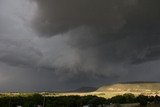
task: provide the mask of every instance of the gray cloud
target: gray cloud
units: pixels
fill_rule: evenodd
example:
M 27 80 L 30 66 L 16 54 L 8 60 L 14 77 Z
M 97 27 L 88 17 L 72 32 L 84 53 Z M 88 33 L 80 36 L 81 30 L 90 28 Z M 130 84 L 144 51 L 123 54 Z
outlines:
M 59 1 L 53 0 L 47 0 L 45 1 L 41 0 L 37 0 L 38 8 L 38 12 L 37 16 L 34 20 L 33 25 L 38 34 L 44 37 L 49 36 L 53 36 L 59 34 L 69 37 L 68 44 L 77 51 L 79 58 L 78 68 L 79 67 L 86 71 L 97 71 L 109 74 L 113 72 L 124 71 L 126 65 L 138 64 L 143 62 L 155 60 L 159 60 L 159 38 L 160 40 L 159 31 L 159 22 L 160 15 L 159 13 L 160 9 L 158 5 L 160 1 L 138 0 L 125 0 L 121 1 L 115 0 L 102 0 L 97 2 L 96 0 L 78 1 L 71 0 L 67 1 L 63 0 Z M 115 69 L 110 71 L 109 69 Z M 111 66 L 116 66 L 115 68 Z
M 158 5 L 160 1 L 156 0 L 125 0 L 121 1 L 117 0 L 103 0 L 99 1 L 95 0 L 80 0 L 76 1 L 72 0 L 44 0 L 33 0 L 35 1 L 27 0 L 0 0 L 0 86 L 3 87 L 0 91 L 7 90 L 27 90 L 60 90 L 71 89 L 82 86 L 99 86 L 103 84 L 111 83 L 119 81 L 137 81 L 135 80 L 159 81 L 158 77 L 159 73 L 160 43 L 159 28 L 160 9 Z
M 96 0 L 78 1 L 71 0 L 67 1 L 63 0 L 59 1 L 53 0 L 49 0 L 45 1 L 41 0 L 37 0 L 38 5 L 39 9 L 37 16 L 39 16 L 34 21 L 37 31 L 45 35 L 51 36 L 60 33 L 66 32 L 74 28 L 85 25 L 88 26 L 98 29 L 102 30 L 102 31 L 107 29 L 109 31 L 109 30 L 113 30 L 118 29 L 124 26 L 126 22 L 125 21 L 124 17 L 126 16 L 122 15 L 126 13 L 129 11 L 134 10 L 132 9 L 126 10 L 128 6 L 129 5 L 132 7 L 132 5 L 128 4 L 126 3 L 131 1 L 135 4 L 136 3 L 131 0 L 124 0 L 123 2 L 116 0 L 102 0 L 98 2 Z M 100 29 L 106 27 L 106 29 Z M 133 4 L 133 9 L 134 7 L 134 5 Z M 133 0 L 136 1 L 138 0 Z

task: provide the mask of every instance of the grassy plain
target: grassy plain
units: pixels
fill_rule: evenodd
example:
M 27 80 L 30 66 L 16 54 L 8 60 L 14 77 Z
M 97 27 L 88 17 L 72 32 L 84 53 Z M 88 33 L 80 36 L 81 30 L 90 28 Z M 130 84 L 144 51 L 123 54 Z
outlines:
M 114 96 L 126 94 L 124 93 L 131 93 L 135 95 L 136 96 L 137 96 L 141 94 L 148 96 L 153 96 L 157 95 L 160 96 L 160 83 L 148 83 L 150 82 L 146 83 L 142 82 L 143 83 L 138 82 L 140 83 L 122 83 L 107 85 L 103 86 L 99 88 L 95 91 L 91 92 L 42 92 L 38 93 L 37 91 L 37 93 L 42 95 L 45 96 L 66 96 L 77 95 L 81 96 L 94 95 L 100 97 L 106 98 L 110 98 Z M 14 92 L 12 93 L 1 93 L 0 96 L 28 96 L 33 94 L 35 93 L 24 93 Z
M 64 96 L 77 95 L 81 96 L 94 95 L 99 97 L 110 98 L 114 96 L 126 94 L 124 93 L 131 93 L 135 95 L 136 96 L 140 95 L 141 94 L 148 96 L 153 96 L 157 95 L 160 96 L 160 83 L 154 82 L 136 82 L 134 83 L 122 83 L 107 85 L 103 86 L 99 88 L 95 91 L 91 92 L 73 92 L 59 93 L 55 93 L 54 96 Z

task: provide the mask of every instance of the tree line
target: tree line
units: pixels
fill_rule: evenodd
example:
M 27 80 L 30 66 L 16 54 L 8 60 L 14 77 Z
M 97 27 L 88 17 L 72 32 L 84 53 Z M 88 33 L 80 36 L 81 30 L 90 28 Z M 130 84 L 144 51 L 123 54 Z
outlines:
M 90 95 L 88 96 L 67 96 L 51 97 L 43 96 L 39 94 L 32 94 L 34 95 L 26 96 L 18 96 L 12 97 L 6 96 L 0 97 L 0 106 L 3 107 L 17 107 L 17 105 L 21 105 L 23 107 L 37 107 L 37 105 L 41 105 L 45 107 L 81 107 L 84 105 L 90 105 L 90 107 L 96 107 L 99 105 L 119 104 L 134 103 L 140 103 L 140 105 L 147 105 L 147 103 L 154 103 L 159 104 L 160 102 L 160 96 L 147 96 L 141 95 L 137 96 L 137 97 L 132 94 L 128 94 L 120 95 L 113 97 L 109 99 L 107 99 L 100 97 Z

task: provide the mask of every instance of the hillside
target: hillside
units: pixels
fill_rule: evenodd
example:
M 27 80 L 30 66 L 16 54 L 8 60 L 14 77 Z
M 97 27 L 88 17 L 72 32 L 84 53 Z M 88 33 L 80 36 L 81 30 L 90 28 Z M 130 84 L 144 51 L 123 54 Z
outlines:
M 77 95 L 83 96 L 90 95 L 95 95 L 99 97 L 110 98 L 114 96 L 126 94 L 124 93 L 131 93 L 135 95 L 136 96 L 140 95 L 141 94 L 149 96 L 153 96 L 158 95 L 160 96 L 160 83 L 158 82 L 128 82 L 126 83 L 119 83 L 108 85 L 103 86 L 94 91 L 93 92 L 92 88 L 84 87 L 81 88 L 73 91 L 72 92 L 64 93 L 57 93 L 56 96 L 62 96 L 66 95 L 64 96 Z
M 133 92 L 143 92 L 141 93 L 148 92 L 156 92 L 160 91 L 160 83 L 156 83 L 158 82 L 154 83 L 153 82 L 151 83 L 152 82 L 148 83 L 143 83 L 145 82 L 140 83 L 136 82 L 138 83 L 120 83 L 109 85 L 103 86 L 97 89 L 96 91 L 105 92 L 120 92 L 124 91 Z
M 121 95 L 125 93 L 133 93 L 131 94 L 137 95 L 141 94 L 151 96 L 160 95 L 160 83 L 156 82 L 134 82 L 130 83 L 120 83 L 114 84 L 103 86 L 97 89 L 96 92 L 99 92 L 104 93 L 105 96 L 110 96 Z

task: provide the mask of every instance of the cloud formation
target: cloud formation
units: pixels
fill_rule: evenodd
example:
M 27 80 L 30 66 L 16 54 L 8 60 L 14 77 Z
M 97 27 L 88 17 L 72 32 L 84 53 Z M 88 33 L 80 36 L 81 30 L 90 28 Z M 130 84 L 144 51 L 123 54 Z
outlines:
M 115 72 L 121 71 L 120 67 L 135 64 L 140 64 L 148 61 L 159 60 L 160 56 L 159 55 L 160 50 L 159 45 L 159 38 L 160 40 L 159 31 L 159 22 L 160 15 L 159 13 L 160 9 L 158 5 L 159 1 L 155 0 L 151 1 L 147 0 L 125 0 L 121 1 L 115 0 L 102 0 L 97 2 L 96 0 L 82 0 L 77 1 L 71 0 L 67 1 L 63 0 L 59 1 L 55 0 L 47 0 L 45 1 L 41 0 L 37 0 L 38 8 L 37 16 L 34 20 L 33 25 L 38 34 L 43 37 L 50 37 L 60 35 L 66 36 L 69 38 L 68 43 L 78 54 L 79 58 L 78 67 L 82 68 L 85 71 L 96 71 L 105 73 L 109 74 Z M 111 67 L 115 65 L 117 67 Z M 115 69 L 110 71 L 109 69 Z M 121 70 L 124 71 L 124 69 Z
M 159 81 L 159 77 L 160 41 L 159 29 L 160 27 L 160 9 L 158 0 L 125 0 L 121 1 L 117 0 L 99 0 L 101 1 L 93 0 L 42 0 L 0 0 L 0 77 L 0 86 L 3 87 L 1 90 L 46 90 L 64 90 L 84 86 L 98 86 L 104 84 L 122 81 L 137 81 L 135 80 Z M 16 87 L 15 87 L 11 84 L 16 84 Z

